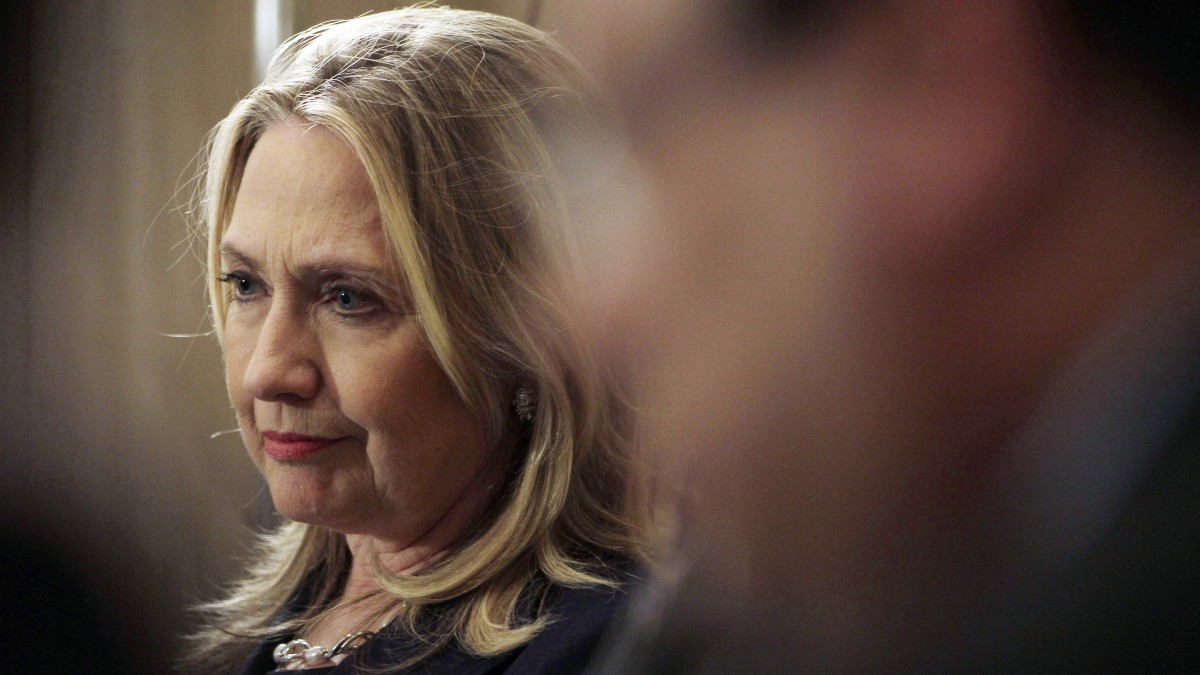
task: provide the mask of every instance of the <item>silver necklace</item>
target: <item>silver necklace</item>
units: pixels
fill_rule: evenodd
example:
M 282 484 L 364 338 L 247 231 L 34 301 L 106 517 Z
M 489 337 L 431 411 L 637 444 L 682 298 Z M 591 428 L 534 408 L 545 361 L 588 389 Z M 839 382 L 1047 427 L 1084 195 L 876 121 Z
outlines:
M 341 655 L 351 655 L 376 634 L 374 631 L 360 631 L 346 635 L 331 648 L 318 645 L 312 645 L 304 639 L 295 639 L 278 645 L 273 652 L 275 663 L 281 666 L 285 666 L 301 661 L 308 667 L 319 666 L 331 661 L 335 657 Z

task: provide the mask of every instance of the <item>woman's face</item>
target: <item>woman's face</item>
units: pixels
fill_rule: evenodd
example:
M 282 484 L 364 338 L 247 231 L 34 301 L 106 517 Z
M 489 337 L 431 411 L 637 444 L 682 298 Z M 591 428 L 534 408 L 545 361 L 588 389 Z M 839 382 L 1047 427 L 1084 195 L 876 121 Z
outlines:
M 402 281 L 390 272 L 378 205 L 363 167 L 349 147 L 325 127 L 290 120 L 269 126 L 250 154 L 229 226 L 221 244 L 221 266 L 230 299 L 224 334 L 227 383 L 245 444 L 267 481 L 278 512 L 291 519 L 407 545 L 421 538 L 464 501 L 474 499 L 502 470 L 500 454 L 486 440 L 482 423 L 469 413 L 426 343 Z

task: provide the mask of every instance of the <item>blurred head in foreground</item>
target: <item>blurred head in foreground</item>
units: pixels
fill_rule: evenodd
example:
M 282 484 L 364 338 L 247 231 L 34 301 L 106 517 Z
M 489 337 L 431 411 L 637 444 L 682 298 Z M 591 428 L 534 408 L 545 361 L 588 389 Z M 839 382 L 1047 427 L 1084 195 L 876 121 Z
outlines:
M 573 260 L 547 135 L 584 105 L 576 63 L 544 34 L 516 21 L 481 13 L 418 7 L 322 25 L 291 38 L 274 56 L 266 80 L 239 103 L 213 133 L 203 200 L 213 314 L 225 357 L 229 393 L 245 444 L 285 522 L 265 539 L 246 579 L 212 609 L 209 629 L 197 642 L 197 661 L 223 671 L 248 660 L 249 673 L 280 667 L 330 665 L 359 647 L 353 659 L 380 668 L 419 661 L 432 672 L 553 651 L 559 659 L 585 659 L 606 621 L 614 592 L 641 552 L 641 482 L 626 436 L 627 416 L 610 375 L 579 336 L 570 281 Z
M 667 592 L 663 633 L 643 645 L 642 663 L 725 672 L 731 668 L 916 669 L 991 664 L 1109 666 L 1171 646 L 1196 609 L 1197 553 L 1179 550 L 1174 523 L 1195 522 L 1200 477 L 1174 448 L 1195 446 L 1197 276 L 1200 272 L 1200 155 L 1196 130 L 1198 13 L 1191 3 L 949 2 L 620 2 L 574 15 L 596 38 L 579 52 L 618 101 L 628 156 L 611 158 L 626 208 L 603 214 L 595 286 L 610 293 L 597 312 L 597 329 L 640 377 L 640 394 L 659 425 L 655 443 L 694 489 L 681 555 L 688 571 L 678 593 Z M 1158 480 L 1181 470 L 1185 476 L 1166 490 Z M 1110 590 L 1142 587 L 1144 598 Z

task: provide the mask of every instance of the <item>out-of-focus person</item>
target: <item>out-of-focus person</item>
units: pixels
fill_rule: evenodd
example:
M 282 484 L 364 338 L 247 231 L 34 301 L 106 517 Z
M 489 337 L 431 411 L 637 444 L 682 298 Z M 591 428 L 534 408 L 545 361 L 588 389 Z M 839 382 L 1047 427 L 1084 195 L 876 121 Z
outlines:
M 315 672 L 568 673 L 582 669 L 608 622 L 617 596 L 643 559 L 644 480 L 628 438 L 629 415 L 611 374 L 580 335 L 572 289 L 573 254 L 547 137 L 586 104 L 577 65 L 551 38 L 517 21 L 483 13 L 420 6 L 321 25 L 291 38 L 275 53 L 266 78 L 218 125 L 211 141 L 202 200 L 214 321 L 224 353 L 228 390 L 244 442 L 284 522 L 264 538 L 243 580 L 207 609 L 206 628 L 195 638 L 188 671 L 257 673 L 303 669 Z
M 1200 605 L 1200 130 L 1197 124 L 1200 20 L 1194 3 L 1051 1 L 749 2 L 595 2 L 571 14 L 585 62 L 615 97 L 625 142 L 582 145 L 593 164 L 585 179 L 607 178 L 617 195 L 594 221 L 593 286 L 609 296 L 596 309 L 596 330 L 635 374 L 662 459 L 684 478 L 691 492 L 673 565 L 640 595 L 597 673 L 730 672 L 1156 671 L 1199 666 Z

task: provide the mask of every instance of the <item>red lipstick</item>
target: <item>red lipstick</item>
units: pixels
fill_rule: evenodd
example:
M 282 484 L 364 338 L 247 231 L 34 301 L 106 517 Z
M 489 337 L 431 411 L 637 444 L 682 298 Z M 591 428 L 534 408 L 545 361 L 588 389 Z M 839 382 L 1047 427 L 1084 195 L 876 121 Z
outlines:
M 262 433 L 264 438 L 263 449 L 268 456 L 280 461 L 298 460 L 314 453 L 334 443 L 340 439 L 309 436 L 300 434 L 266 431 Z

